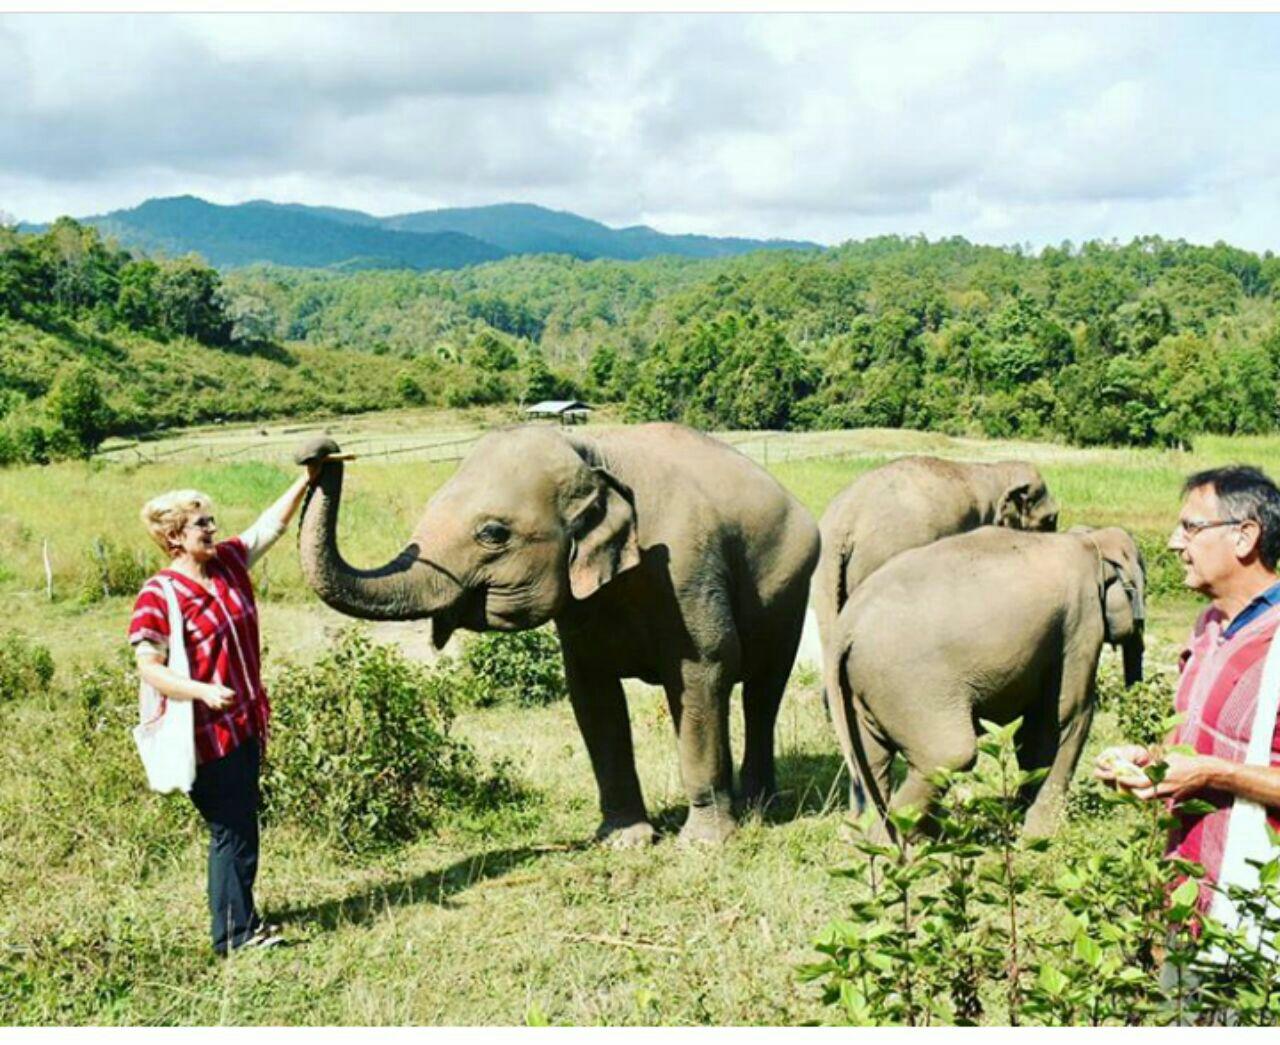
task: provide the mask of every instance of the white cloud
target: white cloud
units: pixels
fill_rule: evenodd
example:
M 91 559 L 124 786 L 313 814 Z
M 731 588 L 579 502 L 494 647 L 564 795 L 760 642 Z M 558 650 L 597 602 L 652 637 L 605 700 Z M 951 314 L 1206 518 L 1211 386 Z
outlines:
M 0 208 L 33 220 L 131 205 L 151 195 L 191 192 L 222 202 L 261 197 L 355 207 L 383 214 L 444 205 L 529 200 L 622 224 L 647 222 L 671 231 L 809 237 L 829 242 L 887 231 L 1035 242 L 1154 233 L 1280 248 L 1280 196 L 1274 192 L 1280 137 L 1272 100 L 1280 90 L 1279 17 L 996 15 L 288 15 L 0 15 Z

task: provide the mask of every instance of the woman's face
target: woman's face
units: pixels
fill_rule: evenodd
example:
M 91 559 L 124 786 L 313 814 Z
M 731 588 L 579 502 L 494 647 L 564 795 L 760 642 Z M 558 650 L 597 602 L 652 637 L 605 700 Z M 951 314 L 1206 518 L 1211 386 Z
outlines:
M 208 509 L 189 512 L 185 522 L 177 538 L 178 544 L 177 555 L 186 555 L 198 562 L 206 562 L 215 556 L 215 538 L 217 531 L 216 521 Z

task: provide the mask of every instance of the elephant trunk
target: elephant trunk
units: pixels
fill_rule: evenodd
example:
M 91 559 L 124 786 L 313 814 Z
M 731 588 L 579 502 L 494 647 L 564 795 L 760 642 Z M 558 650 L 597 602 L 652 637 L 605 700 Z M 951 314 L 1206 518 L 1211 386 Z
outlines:
M 318 482 L 309 493 L 303 508 L 299 540 L 300 558 L 304 575 L 311 586 L 325 603 L 342 613 L 368 620 L 408 620 L 429 617 L 455 603 L 461 590 L 441 572 L 419 559 L 419 545 L 411 543 L 389 562 L 378 568 L 367 570 L 352 568 L 342 557 L 337 547 L 336 526 L 343 481 L 343 466 L 339 461 L 325 464 Z
M 1134 634 L 1125 640 L 1121 647 L 1122 651 L 1124 678 L 1125 687 L 1130 687 L 1143 680 L 1143 668 L 1144 646 L 1142 626 L 1138 625 L 1135 629 Z

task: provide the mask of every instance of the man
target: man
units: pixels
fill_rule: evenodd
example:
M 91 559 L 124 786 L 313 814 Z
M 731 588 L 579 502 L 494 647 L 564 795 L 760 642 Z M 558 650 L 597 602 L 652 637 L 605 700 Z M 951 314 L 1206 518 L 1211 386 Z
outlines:
M 1204 865 L 1207 882 L 1248 884 L 1247 858 L 1266 857 L 1265 821 L 1280 829 L 1280 725 L 1276 706 L 1280 693 L 1280 658 L 1272 666 L 1264 686 L 1264 668 L 1280 618 L 1280 578 L 1275 570 L 1280 553 L 1280 489 L 1257 468 L 1237 466 L 1196 473 L 1185 482 L 1180 517 L 1168 544 L 1185 566 L 1184 584 L 1210 598 L 1211 605 L 1201 614 L 1182 657 L 1175 707 L 1183 719 L 1167 742 L 1191 747 L 1195 754 L 1166 753 L 1168 773 L 1154 786 L 1138 769 L 1154 759 L 1156 752 L 1136 744 L 1112 747 L 1099 756 L 1095 775 L 1143 798 L 1179 802 L 1195 797 L 1213 805 L 1213 812 L 1182 814 L 1170 840 L 1170 854 Z M 1201 890 L 1200 909 L 1235 925 L 1235 910 L 1206 885 Z

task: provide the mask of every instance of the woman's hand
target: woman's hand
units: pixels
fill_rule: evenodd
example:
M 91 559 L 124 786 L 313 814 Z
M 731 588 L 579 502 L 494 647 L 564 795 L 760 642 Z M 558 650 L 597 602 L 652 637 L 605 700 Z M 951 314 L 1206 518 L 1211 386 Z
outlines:
M 234 698 L 235 694 L 233 690 L 222 685 L 214 683 L 202 684 L 198 697 L 205 705 L 214 710 L 221 710 L 230 705 Z

